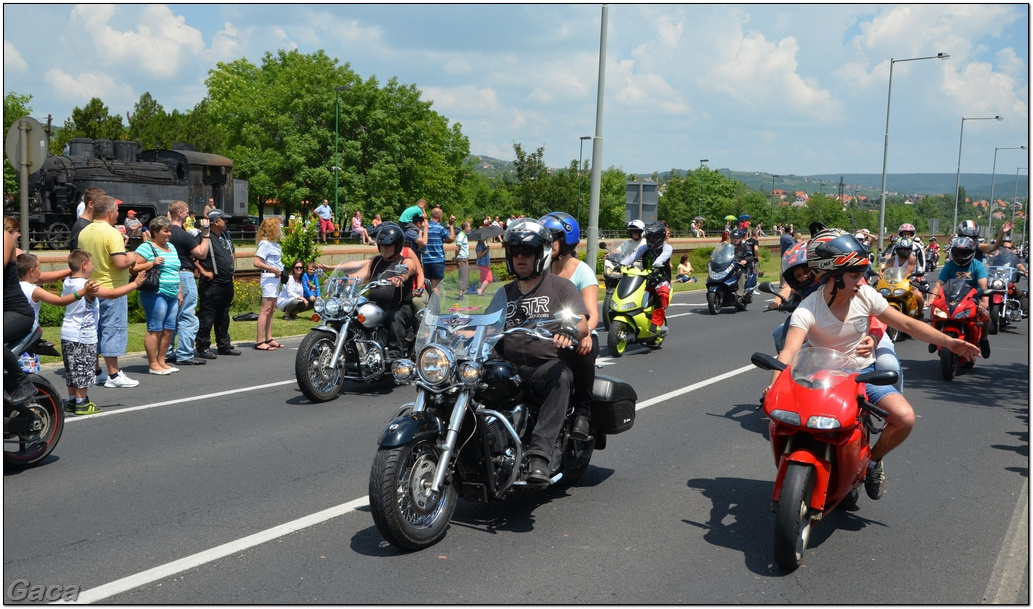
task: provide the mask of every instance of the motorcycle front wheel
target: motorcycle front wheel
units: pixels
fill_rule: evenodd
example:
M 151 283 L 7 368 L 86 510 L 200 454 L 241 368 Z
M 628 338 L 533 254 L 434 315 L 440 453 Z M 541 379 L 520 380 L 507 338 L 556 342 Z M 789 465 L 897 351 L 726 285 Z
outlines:
M 343 375 L 340 368 L 331 368 L 330 363 L 334 349 L 336 336 L 324 332 L 314 331 L 308 333 L 301 342 L 296 356 L 295 369 L 296 379 L 301 392 L 312 402 L 326 402 L 337 396 L 343 384 Z
M 958 355 L 952 352 L 948 349 L 944 347 L 939 348 L 940 366 L 940 371 L 945 381 L 950 381 L 954 379 L 958 361 Z
M 719 314 L 721 311 L 721 296 L 716 292 L 707 292 L 707 303 L 710 314 L 715 315 Z
M 424 549 L 440 541 L 444 536 L 457 502 L 457 492 L 453 486 L 447 485 L 439 492 L 432 492 L 430 488 L 441 453 L 433 440 L 419 440 L 400 447 L 379 448 L 371 470 L 369 486 L 369 503 L 376 528 L 387 542 L 403 550 L 412 551 Z
M 1001 317 L 1001 305 L 991 305 L 989 313 L 990 319 L 990 326 L 988 332 L 991 335 L 995 335 L 999 332 Z
M 29 376 L 37 391 L 37 395 L 26 405 L 37 419 L 36 428 L 26 433 L 4 433 L 3 441 L 4 461 L 5 466 L 12 466 L 16 468 L 26 468 L 38 464 L 54 450 L 63 432 L 65 415 L 60 394 L 52 384 L 41 376 L 33 374 Z M 15 420 L 20 416 L 18 412 L 5 408 L 4 416 Z
M 790 463 L 787 467 L 777 512 L 774 539 L 774 553 L 776 563 L 785 571 L 794 571 L 799 567 L 808 544 L 812 525 L 812 521 L 808 514 L 808 505 L 814 485 L 814 471 L 812 467 L 797 463 Z
M 609 329 L 607 343 L 607 349 L 610 356 L 614 358 L 620 358 L 624 353 L 628 344 L 627 333 L 632 332 L 631 328 L 626 329 L 626 324 L 620 321 L 614 320 L 611 324 Z

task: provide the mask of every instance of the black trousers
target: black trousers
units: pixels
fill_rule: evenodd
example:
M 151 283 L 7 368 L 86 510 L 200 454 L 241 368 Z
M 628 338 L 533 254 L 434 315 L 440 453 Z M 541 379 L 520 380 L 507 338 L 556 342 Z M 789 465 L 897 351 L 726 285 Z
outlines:
M 518 366 L 519 375 L 531 388 L 535 395 L 541 399 L 539 414 L 527 452 L 528 456 L 538 456 L 552 463 L 556 441 L 560 433 L 567 410 L 573 378 L 573 374 L 567 364 L 562 360 L 556 358 L 538 366 Z
M 406 336 L 409 331 L 415 324 L 415 318 L 412 307 L 408 302 L 392 309 L 385 310 L 386 320 L 385 324 L 388 328 L 390 337 L 388 347 L 389 357 L 396 360 L 402 356 L 402 350 L 405 343 Z
M 595 377 L 595 366 L 599 351 L 599 340 L 597 334 L 591 334 L 592 348 L 588 355 L 581 356 L 574 350 L 561 350 L 560 357 L 570 368 L 573 374 L 573 381 L 574 391 L 573 395 L 574 407 L 576 415 L 590 416 L 591 410 L 592 393 Z
M 5 345 L 13 345 L 26 337 L 32 328 L 35 317 L 11 311 L 4 311 L 3 318 L 4 327 L 3 332 Z M 5 384 L 12 392 L 28 375 L 22 369 L 16 356 L 10 348 L 4 347 L 4 355 Z
M 234 296 L 234 285 L 232 281 L 212 281 L 201 276 L 198 288 L 199 306 L 197 315 L 199 323 L 198 332 L 195 341 L 195 351 L 200 352 L 211 348 L 211 332 L 214 326 L 217 349 L 227 349 L 232 348 L 229 333 L 230 316 L 229 312 Z

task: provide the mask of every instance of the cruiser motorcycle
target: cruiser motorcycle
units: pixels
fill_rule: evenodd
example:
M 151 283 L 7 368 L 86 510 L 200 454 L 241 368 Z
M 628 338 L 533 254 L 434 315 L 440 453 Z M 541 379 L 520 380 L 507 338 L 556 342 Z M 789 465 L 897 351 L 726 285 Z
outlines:
M 53 451 L 62 435 L 65 417 L 61 394 L 50 382 L 38 374 L 30 374 L 29 378 L 36 388 L 37 394 L 28 402 L 16 405 L 11 404 L 5 390 L 4 397 L 3 453 L 5 466 L 24 468 L 37 465 Z M 52 343 L 42 340 L 42 330 L 36 323 L 26 338 L 10 348 L 17 357 L 24 354 L 37 355 L 60 355 Z
M 1008 324 L 1019 322 L 1022 318 L 1022 310 L 1016 285 L 1017 268 L 1006 265 L 1004 266 L 988 266 L 988 287 L 990 291 L 989 302 L 990 325 L 989 334 L 995 335 Z
M 380 280 L 365 282 L 349 276 L 339 266 L 327 277 L 321 292 L 322 296 L 316 300 L 315 309 L 322 323 L 311 329 L 300 344 L 295 361 L 296 380 L 302 393 L 313 402 L 326 402 L 337 396 L 346 380 L 367 383 L 375 383 L 390 377 L 390 361 L 386 347 L 389 335 L 384 310 L 366 297 L 371 289 L 390 286 L 389 277 L 407 272 L 405 265 L 399 265 L 381 275 Z M 412 337 L 407 338 L 403 356 L 411 355 Z
M 369 505 L 376 528 L 387 542 L 407 552 L 427 548 L 443 538 L 460 496 L 467 501 L 485 502 L 502 499 L 511 493 L 543 489 L 549 485 L 526 484 L 527 458 L 525 450 L 538 415 L 537 398 L 522 384 L 515 365 L 494 355 L 493 346 L 507 334 L 524 333 L 545 341 L 572 322 L 563 318 L 538 322 L 532 327 L 518 327 L 504 330 L 506 299 L 502 289 L 492 295 L 456 300 L 440 293 L 433 293 L 417 330 L 415 360 L 402 359 L 394 364 L 395 381 L 416 385 L 416 401 L 404 405 L 380 436 L 369 479 Z M 607 436 L 628 430 L 634 424 L 637 395 L 631 386 L 619 380 L 597 375 L 594 386 L 589 440 L 579 440 L 569 436 L 575 415 L 569 407 L 550 462 L 551 483 L 574 484 L 584 474 L 594 451 L 605 449 Z

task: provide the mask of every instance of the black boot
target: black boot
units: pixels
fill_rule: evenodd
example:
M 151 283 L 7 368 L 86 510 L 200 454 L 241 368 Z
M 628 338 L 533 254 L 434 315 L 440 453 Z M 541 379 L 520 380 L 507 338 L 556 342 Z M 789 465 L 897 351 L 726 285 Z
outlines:
M 981 355 L 983 359 L 989 358 L 991 352 L 990 345 L 988 338 L 985 336 L 981 338 L 979 345 L 981 351 Z
M 589 433 L 589 420 L 587 416 L 583 415 L 577 415 L 571 428 L 570 437 L 576 440 L 580 440 L 582 441 L 589 440 L 591 437 Z
M 550 480 L 548 472 L 548 464 L 542 457 L 532 456 L 529 461 L 526 482 L 529 484 L 548 484 Z

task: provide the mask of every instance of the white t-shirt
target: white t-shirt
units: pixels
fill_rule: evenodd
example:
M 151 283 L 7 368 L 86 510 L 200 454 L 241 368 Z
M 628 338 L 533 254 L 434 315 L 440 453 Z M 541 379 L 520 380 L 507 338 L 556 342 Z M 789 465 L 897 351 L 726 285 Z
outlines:
M 282 250 L 279 243 L 266 240 L 260 241 L 256 250 L 256 257 L 262 259 L 265 263 L 278 269 L 283 270 L 282 257 Z M 260 277 L 274 277 L 273 273 L 266 271 L 262 271 Z
M 31 282 L 21 281 L 19 283 L 22 290 L 31 307 L 33 308 L 35 319 L 38 323 L 39 317 L 39 313 L 41 305 L 41 301 L 34 301 L 32 296 L 37 286 Z
M 99 302 L 97 298 L 90 296 L 74 301 L 66 307 L 61 329 L 60 338 L 67 341 L 85 344 L 94 344 L 98 343 L 97 334 L 97 327 L 99 316 Z M 62 292 L 63 296 L 82 289 L 86 283 L 87 279 L 69 277 L 64 280 Z
M 875 362 L 874 356 L 863 358 L 854 355 L 855 350 L 869 330 L 869 315 L 879 316 L 889 307 L 886 299 L 873 288 L 867 285 L 862 285 L 857 295 L 851 301 L 845 318 L 842 322 L 834 316 L 826 303 L 826 297 L 823 289 L 817 290 L 802 301 L 792 315 L 790 325 L 804 330 L 807 334 L 806 340 L 812 346 L 833 349 L 854 356 L 860 370 Z

